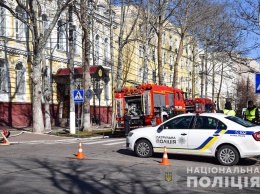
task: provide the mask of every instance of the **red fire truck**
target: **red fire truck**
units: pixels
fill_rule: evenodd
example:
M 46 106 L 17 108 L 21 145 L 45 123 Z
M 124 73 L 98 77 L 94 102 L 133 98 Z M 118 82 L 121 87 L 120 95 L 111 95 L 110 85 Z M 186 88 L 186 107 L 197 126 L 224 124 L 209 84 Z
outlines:
M 124 109 L 128 107 L 128 110 L 131 115 L 131 121 L 130 128 L 135 128 L 143 126 L 155 125 L 160 123 L 167 119 L 171 116 L 178 114 L 186 113 L 182 90 L 175 88 L 153 84 L 145 84 L 139 86 L 131 87 L 127 87 L 115 90 L 114 95 L 116 103 L 116 112 L 117 128 L 119 129 L 124 127 Z
M 197 98 L 193 99 L 186 99 L 184 100 L 186 108 L 186 111 L 189 112 L 201 113 L 204 112 L 215 112 L 215 103 L 211 100 L 208 98 Z

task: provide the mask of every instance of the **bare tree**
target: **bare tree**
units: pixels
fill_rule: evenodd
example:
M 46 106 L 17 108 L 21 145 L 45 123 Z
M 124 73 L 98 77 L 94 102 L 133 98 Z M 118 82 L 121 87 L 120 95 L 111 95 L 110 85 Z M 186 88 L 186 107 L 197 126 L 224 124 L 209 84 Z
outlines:
M 237 19 L 237 23 L 239 24 L 241 33 L 243 36 L 245 40 L 244 44 L 239 47 L 239 49 L 236 49 L 237 56 L 241 56 L 250 55 L 252 59 L 256 60 L 260 60 L 259 48 L 260 50 L 260 38 L 259 40 L 260 32 L 260 20 L 259 15 L 260 17 L 260 12 L 259 5 L 260 7 L 260 2 L 256 0 L 235 0 L 235 2 L 233 1 L 232 0 L 233 8 L 235 11 Z M 237 59 L 240 60 L 240 58 Z
M 207 0 L 183 0 L 175 10 L 170 18 L 170 21 L 176 25 L 176 29 L 175 30 L 178 35 L 180 39 L 179 44 L 177 51 L 177 55 L 176 60 L 174 66 L 174 77 L 173 84 L 172 82 L 173 87 L 177 87 L 178 85 L 178 65 L 183 54 L 184 47 L 189 44 L 190 36 L 196 36 L 196 34 L 191 34 L 201 27 L 202 23 L 210 18 L 214 17 L 214 14 L 216 11 L 214 2 Z M 185 44 L 186 41 L 186 45 Z
M 27 18 L 25 19 L 18 14 L 12 7 L 2 1 L 0 2 L 0 6 L 5 8 L 16 18 L 25 24 L 26 24 L 29 29 L 31 34 L 32 48 L 33 58 L 31 62 L 32 64 L 32 75 L 31 73 L 33 95 L 32 99 L 33 113 L 32 111 L 33 119 L 33 132 L 44 132 L 44 127 L 42 111 L 41 104 L 42 95 L 42 91 L 41 68 L 42 57 L 41 55 L 46 43 L 48 38 L 50 35 L 52 30 L 56 24 L 58 19 L 60 15 L 68 6 L 73 0 L 60 1 L 56 1 L 56 9 L 51 12 L 51 16 L 52 21 L 51 21 L 49 26 L 43 33 L 39 27 L 39 21 L 41 21 L 40 17 L 42 16 L 42 6 L 46 6 L 41 4 L 36 0 L 29 0 L 25 2 L 20 0 L 15 0 L 19 8 L 23 10 L 26 14 Z
M 124 80 L 122 80 L 123 70 L 123 50 L 126 44 L 127 44 L 132 41 L 134 41 L 137 39 L 130 39 L 130 38 L 133 33 L 139 18 L 141 8 L 140 4 L 141 3 L 137 0 L 135 5 L 134 6 L 133 1 L 129 0 L 123 0 L 121 3 L 120 13 L 120 17 L 115 20 L 119 20 L 119 27 L 120 27 L 118 39 L 118 60 L 116 76 L 116 86 L 117 88 L 121 87 Z M 126 21 L 126 17 L 130 17 L 131 15 L 131 22 L 130 29 L 128 32 L 126 29 L 126 25 L 127 25 Z
M 75 12 L 79 20 L 82 30 L 82 57 L 83 77 L 82 81 L 83 83 L 83 87 L 85 91 L 90 90 L 91 86 L 90 65 L 90 21 L 89 12 L 88 10 L 89 6 L 93 6 L 89 0 L 80 0 L 79 3 L 75 3 Z M 83 130 L 91 131 L 90 112 L 90 100 L 92 99 L 87 98 L 84 100 L 83 107 Z

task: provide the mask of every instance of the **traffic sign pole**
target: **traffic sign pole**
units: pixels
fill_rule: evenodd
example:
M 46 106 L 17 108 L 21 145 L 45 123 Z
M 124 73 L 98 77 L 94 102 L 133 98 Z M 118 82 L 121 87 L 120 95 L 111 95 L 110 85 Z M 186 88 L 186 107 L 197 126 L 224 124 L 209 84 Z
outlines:
M 79 120 L 80 116 L 79 115 L 80 107 L 80 103 L 83 102 L 84 102 L 84 90 L 74 90 L 74 103 L 78 102 L 76 103 L 78 103 L 78 116 L 77 120 L 78 128 L 78 139 L 79 137 L 79 130 L 80 126 L 78 125 L 80 125 Z M 75 125 L 75 117 L 74 119 L 74 127 Z

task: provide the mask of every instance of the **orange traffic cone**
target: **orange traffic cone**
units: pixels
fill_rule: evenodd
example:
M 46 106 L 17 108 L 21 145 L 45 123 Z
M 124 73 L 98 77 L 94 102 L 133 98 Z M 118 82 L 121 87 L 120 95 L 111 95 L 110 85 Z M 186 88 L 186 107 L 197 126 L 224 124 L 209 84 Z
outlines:
M 170 165 L 170 162 L 168 161 L 168 157 L 166 149 L 166 146 L 164 146 L 164 151 L 162 161 L 160 164 L 161 165 Z
M 85 159 L 86 158 L 83 153 L 81 141 L 79 143 L 79 149 L 78 153 L 75 157 L 75 158 L 80 159 Z

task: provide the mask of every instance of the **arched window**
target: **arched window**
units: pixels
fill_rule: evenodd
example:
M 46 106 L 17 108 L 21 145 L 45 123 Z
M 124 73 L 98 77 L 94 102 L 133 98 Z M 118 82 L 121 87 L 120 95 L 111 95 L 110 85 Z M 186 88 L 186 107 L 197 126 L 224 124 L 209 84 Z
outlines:
M 79 54 L 79 46 L 78 45 L 80 44 L 79 40 L 80 34 L 77 30 L 77 29 L 76 25 L 73 25 L 73 43 L 74 47 L 72 48 L 74 48 L 74 52 L 75 54 Z
M 0 36 L 5 36 L 6 34 L 6 13 L 5 9 L 6 8 L 0 7 Z
M 26 41 L 26 29 L 27 29 L 25 24 L 21 21 L 17 19 L 16 20 L 15 26 L 16 32 L 16 39 L 22 41 Z M 15 10 L 19 17 L 23 18 L 26 22 L 26 14 L 24 10 L 22 10 L 18 5 Z
M 8 92 L 7 82 L 9 81 L 7 79 L 6 64 L 4 59 L 0 59 L 0 92 Z
M 94 65 L 98 65 L 99 64 L 98 61 L 99 63 L 100 49 L 100 36 L 98 35 L 96 35 L 95 40 L 95 58 L 96 64 Z
M 61 20 L 59 20 L 58 23 L 58 38 L 57 49 L 64 51 L 66 47 L 66 42 L 65 25 L 62 23 L 65 23 Z
M 42 27 L 43 33 L 45 33 L 49 26 L 49 23 L 48 18 L 46 14 L 43 14 L 42 17 Z M 50 47 L 50 37 L 49 37 L 46 43 L 46 47 Z
M 17 93 L 21 93 L 21 94 L 25 93 L 25 68 L 23 66 L 22 62 L 18 62 L 20 63 L 17 63 L 15 68 L 16 70 L 16 91 Z
M 105 38 L 104 43 L 104 60 L 105 66 L 109 66 L 110 65 L 109 60 L 109 47 L 108 38 Z

